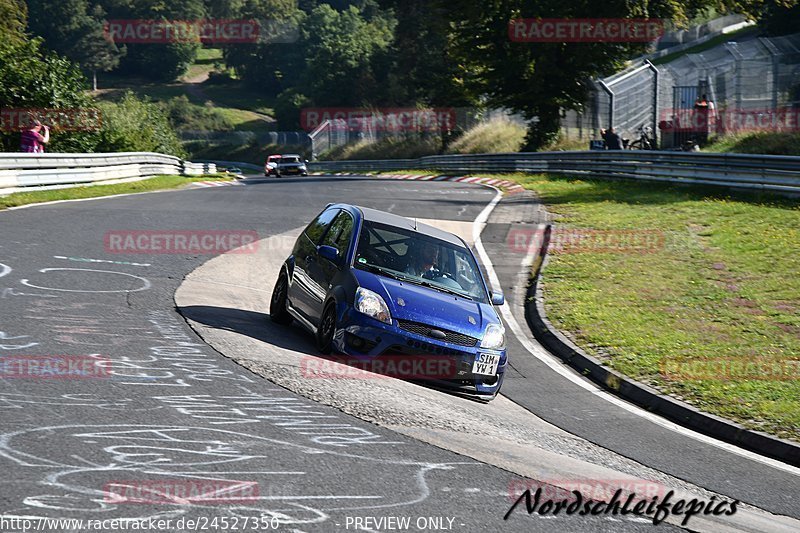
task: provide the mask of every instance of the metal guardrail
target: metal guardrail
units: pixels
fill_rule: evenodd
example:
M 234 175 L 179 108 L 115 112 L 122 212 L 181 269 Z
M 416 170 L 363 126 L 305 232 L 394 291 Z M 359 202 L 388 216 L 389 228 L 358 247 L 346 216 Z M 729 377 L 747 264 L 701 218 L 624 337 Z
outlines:
M 784 192 L 800 193 L 800 157 L 784 156 L 658 151 L 574 151 L 570 152 L 550 152 L 431 156 L 418 159 L 343 161 L 314 162 L 309 165 L 311 171 L 389 171 L 413 169 L 463 173 L 488 172 L 499 173 L 516 172 L 562 174 L 595 178 L 628 179 L 710 185 Z
M 233 161 L 219 160 L 197 160 L 197 163 L 213 164 L 217 166 L 230 167 L 237 167 L 250 170 L 257 171 L 263 174 L 264 170 L 264 165 L 258 165 L 250 163 L 244 162 Z
M 40 154 L 16 153 L 0 153 L 0 190 L 40 186 L 87 183 L 91 182 L 144 177 L 163 174 L 192 176 L 216 172 L 216 166 L 212 164 L 201 164 L 184 161 L 177 157 L 155 153 L 136 152 L 136 153 L 90 154 L 64 154 L 60 153 Z

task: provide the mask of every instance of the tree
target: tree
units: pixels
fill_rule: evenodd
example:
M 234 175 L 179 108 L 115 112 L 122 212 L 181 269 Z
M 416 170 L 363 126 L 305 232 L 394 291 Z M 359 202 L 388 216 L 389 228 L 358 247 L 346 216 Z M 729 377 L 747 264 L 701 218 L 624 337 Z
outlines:
M 118 66 L 121 58 L 125 55 L 126 51 L 125 47 L 119 47 L 112 41 L 107 38 L 104 27 L 103 21 L 105 14 L 101 6 L 95 6 L 91 17 L 87 17 L 84 34 L 68 52 L 68 56 L 76 60 L 83 69 L 92 73 L 92 83 L 93 91 L 97 92 L 97 72 L 109 72 Z
M 579 109 L 588 97 L 590 79 L 620 70 L 627 59 L 645 51 L 646 45 L 642 43 L 581 42 L 533 43 L 512 42 L 508 35 L 508 21 L 517 18 L 657 18 L 683 24 L 698 12 L 718 3 L 743 10 L 762 4 L 763 0 L 721 1 L 707 0 L 636 2 L 617 0 L 600 3 L 593 0 L 481 0 L 432 0 L 433 4 L 449 7 L 456 46 L 455 58 L 470 75 L 464 81 L 473 86 L 475 92 L 486 95 L 491 106 L 508 108 L 523 114 L 530 121 L 526 142 L 526 149 L 535 150 L 550 143 L 557 137 L 560 124 L 560 109 Z
M 126 46 L 127 54 L 121 59 L 118 69 L 123 72 L 132 73 L 156 80 L 171 81 L 184 74 L 195 59 L 200 45 L 199 41 L 186 42 L 174 41 L 167 43 L 133 43 Z M 109 19 L 137 20 L 186 21 L 195 21 L 205 19 L 206 9 L 203 0 L 171 0 L 167 3 L 163 0 L 97 0 L 106 12 Z
M 238 75 L 249 85 L 272 96 L 283 95 L 281 101 L 282 109 L 293 109 L 292 102 L 297 102 L 296 95 L 302 95 L 302 100 L 310 105 L 325 106 L 359 106 L 381 101 L 382 95 L 386 94 L 383 72 L 376 66 L 386 59 L 394 34 L 395 18 L 371 0 L 338 3 L 339 11 L 327 3 L 303 2 L 300 6 L 309 11 L 299 10 L 287 5 L 286 0 L 259 0 L 244 6 L 239 15 L 245 18 L 279 17 L 283 21 L 296 24 L 300 28 L 297 42 L 285 44 L 263 43 L 256 45 L 233 45 L 226 48 L 225 56 L 227 64 L 234 67 Z M 296 123 L 299 116 L 290 120 L 287 113 L 282 113 L 287 124 Z
M 175 131 L 171 125 L 166 111 L 160 105 L 147 101 L 140 100 L 131 92 L 127 92 L 118 103 L 103 102 L 99 104 L 103 117 L 102 127 L 98 134 L 96 147 L 98 151 L 109 152 L 129 152 L 142 151 L 169 154 L 184 158 L 186 154 Z
M 84 92 L 85 79 L 76 65 L 67 59 L 42 50 L 41 40 L 23 38 L 23 41 L 0 40 L 0 109 L 10 110 L 19 109 L 70 109 L 91 107 L 92 101 Z M 53 151 L 65 150 L 84 151 L 92 146 L 90 140 L 92 133 L 70 132 L 57 132 L 49 147 Z M 0 134 L 0 145 L 7 151 L 17 150 L 19 145 L 19 132 L 10 133 L 17 128 L 12 124 L 4 127 L 5 133 Z
M 60 2 L 31 2 L 29 26 L 34 33 L 45 40 L 45 45 L 52 50 L 71 59 L 79 64 L 84 71 L 92 73 L 93 81 L 93 90 L 97 90 L 97 71 L 106 72 L 116 67 L 125 52 L 124 47 L 119 48 L 105 36 L 103 21 L 106 12 L 98 5 L 90 10 L 88 0 L 64 0 Z
M 406 105 L 419 104 L 433 106 L 475 106 L 480 96 L 470 91 L 464 83 L 465 72 L 462 65 L 453 58 L 453 42 L 450 24 L 452 16 L 444 4 L 427 0 L 380 0 L 384 8 L 391 9 L 398 21 L 390 51 L 385 59 L 389 62 L 386 77 L 388 81 L 386 98 L 389 104 Z M 379 70 L 383 65 L 377 64 Z
M 395 21 L 384 17 L 367 18 L 353 5 L 340 13 L 324 3 L 313 10 L 301 28 L 301 38 L 305 55 L 305 67 L 297 80 L 316 104 L 329 106 L 362 105 L 371 101 L 376 93 L 380 93 L 380 86 L 374 72 L 372 62 L 377 55 L 387 50 L 392 40 Z
M 2 35 L 4 40 L 20 43 L 25 40 L 25 32 L 27 16 L 27 10 L 26 5 L 23 0 L 0 0 L 0 35 Z
M 761 22 L 769 35 L 776 36 L 789 34 L 797 32 L 800 25 L 800 6 L 796 2 L 792 5 L 783 5 L 778 2 L 767 7 L 762 14 Z

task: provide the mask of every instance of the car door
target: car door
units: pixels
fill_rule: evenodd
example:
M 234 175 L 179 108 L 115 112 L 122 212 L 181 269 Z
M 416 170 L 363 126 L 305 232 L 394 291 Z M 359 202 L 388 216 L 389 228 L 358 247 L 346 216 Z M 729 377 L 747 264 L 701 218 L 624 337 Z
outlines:
M 305 229 L 298 240 L 294 255 L 295 262 L 293 271 L 292 282 L 289 288 L 288 295 L 292 307 L 312 322 L 316 323 L 315 313 L 319 312 L 315 303 L 320 299 L 318 285 L 313 281 L 311 273 L 317 261 L 317 247 L 340 210 L 336 207 L 324 211 Z
M 320 245 L 331 246 L 339 251 L 339 262 L 335 263 L 317 254 L 317 260 L 308 268 L 314 287 L 314 295 L 318 295 L 320 299 L 315 299 L 313 303 L 316 311 L 315 316 L 321 317 L 325 299 L 348 253 L 353 235 L 354 221 L 352 215 L 345 210 L 341 210 L 338 214 L 321 241 Z

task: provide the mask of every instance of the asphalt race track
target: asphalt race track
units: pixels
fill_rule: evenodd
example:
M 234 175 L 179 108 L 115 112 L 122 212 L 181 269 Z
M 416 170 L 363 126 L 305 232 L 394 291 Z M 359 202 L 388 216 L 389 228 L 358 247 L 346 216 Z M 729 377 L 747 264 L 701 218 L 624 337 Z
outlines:
M 170 519 L 174 531 L 200 529 L 175 525 L 178 520 L 226 518 L 228 525 L 205 530 L 354 531 L 643 531 L 679 529 L 681 516 L 655 526 L 650 519 L 632 515 L 564 516 L 526 514 L 523 503 L 504 520 L 521 487 L 542 486 L 568 490 L 588 481 L 674 490 L 679 497 L 741 501 L 735 516 L 693 516 L 688 527 L 694 531 L 800 531 L 799 470 L 726 447 L 647 418 L 632 407 L 610 402 L 569 370 L 538 354 L 521 314 L 520 276 L 524 258 L 508 250 L 505 237 L 512 226 L 544 221 L 534 201 L 523 195 L 511 196 L 487 211 L 497 191 L 476 185 L 324 176 L 292 179 L 250 178 L 236 185 L 42 205 L 0 212 L 0 356 L 18 358 L 60 357 L 91 364 L 95 371 L 83 376 L 20 375 L 4 365 L 0 395 L 0 513 L 3 519 Z M 305 379 L 298 367 L 316 355 L 312 338 L 297 327 L 279 327 L 268 321 L 267 305 L 277 269 L 295 235 L 329 202 L 348 202 L 426 220 L 469 237 L 476 217 L 489 215 L 480 240 L 508 297 L 505 312 L 513 371 L 497 401 L 484 405 L 392 379 Z M 116 253 L 109 245 L 110 233 L 174 231 L 249 232 L 260 240 L 255 253 L 188 255 L 157 253 Z M 163 494 L 163 486 L 202 487 L 215 487 L 212 497 L 190 499 Z M 140 502 L 114 499 L 133 487 L 160 487 Z M 90 531 L 77 523 L 40 529 L 46 531 Z M 0 524 L 0 531 L 23 531 L 17 524 Z M 232 519 L 249 526 L 233 528 Z

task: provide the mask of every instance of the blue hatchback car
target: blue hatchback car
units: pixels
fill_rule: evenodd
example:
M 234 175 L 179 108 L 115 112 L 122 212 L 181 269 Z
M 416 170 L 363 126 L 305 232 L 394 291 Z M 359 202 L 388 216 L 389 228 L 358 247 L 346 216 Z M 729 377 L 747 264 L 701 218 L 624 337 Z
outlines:
M 490 293 L 475 258 L 466 243 L 457 236 L 397 215 L 346 204 L 331 204 L 311 222 L 296 241 L 292 253 L 283 265 L 272 295 L 270 312 L 273 322 L 288 324 L 295 320 L 316 335 L 317 346 L 323 353 L 338 352 L 352 360 L 376 362 L 406 358 L 415 362 L 437 360 L 435 368 L 446 371 L 409 378 L 424 381 L 429 385 L 484 401 L 492 400 L 500 390 L 507 365 L 504 327 L 494 307 L 504 303 L 503 293 Z

